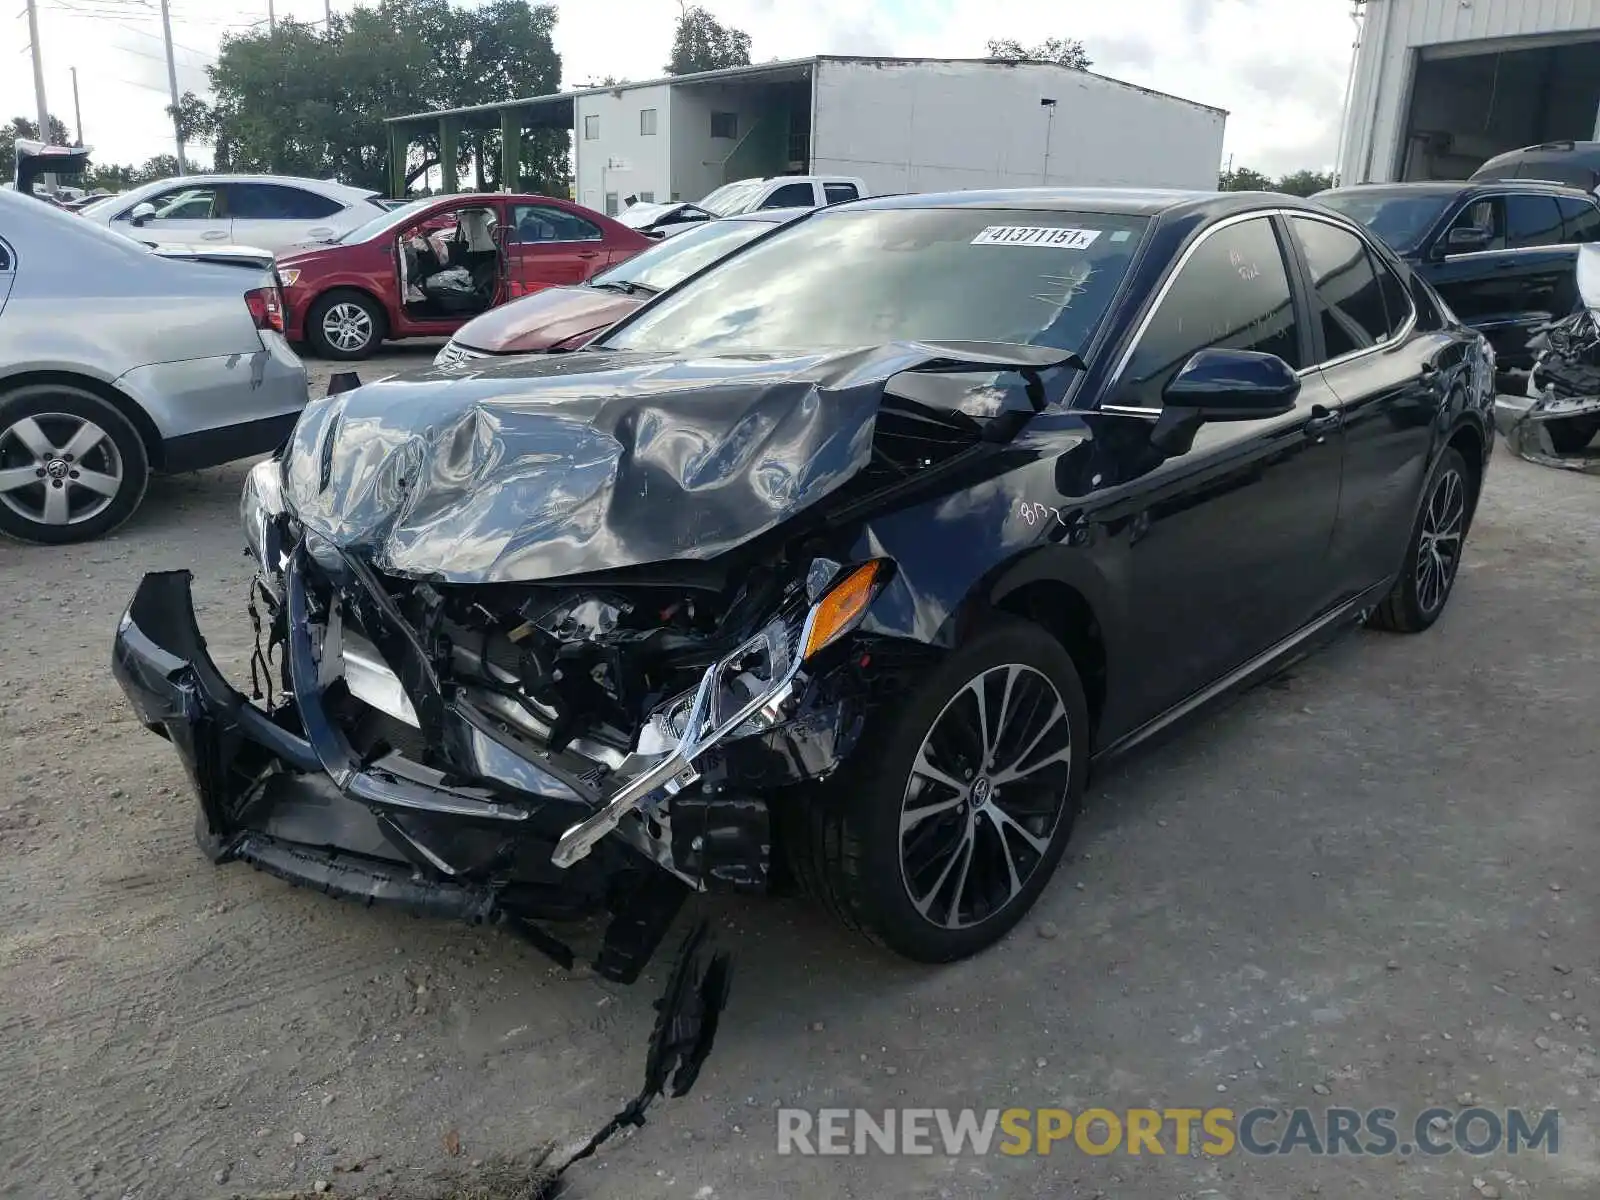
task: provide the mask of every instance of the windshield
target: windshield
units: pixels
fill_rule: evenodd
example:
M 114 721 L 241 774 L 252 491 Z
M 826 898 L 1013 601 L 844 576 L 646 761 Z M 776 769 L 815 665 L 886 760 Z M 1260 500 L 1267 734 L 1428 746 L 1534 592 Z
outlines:
M 590 280 L 590 286 L 598 287 L 610 284 L 641 286 L 657 292 L 666 290 L 774 227 L 770 222 L 746 220 L 723 220 L 690 229 L 597 275 Z
M 1453 193 L 1418 193 L 1335 191 L 1316 196 L 1317 201 L 1364 225 L 1396 252 L 1405 253 L 1416 249 L 1453 197 Z
M 751 205 L 765 186 L 763 180 L 746 180 L 724 185 L 697 202 L 697 206 L 719 216 L 727 216 L 749 211 Z
M 650 350 L 709 349 L 719 353 L 771 353 L 913 341 L 986 340 L 1084 350 L 1114 296 L 1146 228 L 1145 218 L 1101 213 L 980 209 L 856 210 L 826 212 L 782 229 L 646 309 L 604 341 L 607 348 Z
M 390 229 L 400 227 L 434 203 L 439 197 L 424 197 L 385 211 L 333 240 L 339 243 L 356 243 L 363 242 Z

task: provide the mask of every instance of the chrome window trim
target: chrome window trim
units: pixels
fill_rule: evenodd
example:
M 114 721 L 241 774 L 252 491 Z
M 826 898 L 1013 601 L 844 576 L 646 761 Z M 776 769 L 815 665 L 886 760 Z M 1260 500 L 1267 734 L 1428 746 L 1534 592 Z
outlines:
M 1395 275 L 1395 281 L 1401 285 L 1400 290 L 1406 297 L 1410 311 L 1408 317 L 1397 330 L 1372 346 L 1358 349 L 1339 356 L 1316 363 L 1296 372 L 1297 376 L 1303 378 L 1313 372 L 1359 359 L 1403 344 L 1415 329 L 1419 316 L 1415 302 L 1399 277 Z M 1302 218 L 1318 221 L 1356 236 L 1365 245 L 1368 239 L 1345 223 L 1331 219 L 1320 213 L 1290 212 L 1290 218 Z M 1393 272 L 1370 245 L 1366 245 L 1368 255 L 1379 259 L 1374 268 Z M 1312 285 L 1312 299 L 1317 300 L 1314 281 Z

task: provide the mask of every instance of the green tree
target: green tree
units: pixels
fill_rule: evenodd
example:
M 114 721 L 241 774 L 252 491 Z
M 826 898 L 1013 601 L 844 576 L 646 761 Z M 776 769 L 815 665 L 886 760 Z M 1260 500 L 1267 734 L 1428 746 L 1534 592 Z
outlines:
M 987 43 L 988 57 L 1000 59 L 1049 62 L 1079 70 L 1086 70 L 1093 65 L 1082 42 L 1077 39 L 1050 38 L 1031 47 L 1025 47 L 1016 39 L 990 39 Z
M 1231 171 L 1220 172 L 1218 188 L 1221 191 L 1275 191 L 1276 186 L 1271 178 L 1248 167 L 1240 167 Z
M 442 0 L 380 0 L 336 16 L 328 29 L 284 19 L 271 31 L 258 29 L 227 38 L 209 74 L 214 95 L 208 129 L 218 170 L 261 171 L 329 178 L 386 191 L 389 186 L 387 116 L 487 103 L 559 90 L 560 59 L 554 48 L 555 7 L 521 0 L 495 0 L 468 10 Z M 524 136 L 519 186 L 530 180 L 545 190 L 566 192 L 570 131 L 540 129 Z M 485 186 L 500 186 L 499 130 L 466 132 L 458 141 L 456 169 L 464 181 L 475 171 Z M 429 132 L 412 143 L 405 166 L 408 187 L 440 163 L 437 132 Z
M 1333 186 L 1333 179 L 1331 173 L 1307 169 L 1303 169 L 1280 178 L 1275 187 L 1276 191 L 1294 196 L 1307 197 Z
M 665 67 L 667 74 L 678 75 L 730 67 L 750 65 L 751 38 L 746 32 L 722 24 L 706 9 L 697 4 L 682 9 L 677 25 L 669 63 Z

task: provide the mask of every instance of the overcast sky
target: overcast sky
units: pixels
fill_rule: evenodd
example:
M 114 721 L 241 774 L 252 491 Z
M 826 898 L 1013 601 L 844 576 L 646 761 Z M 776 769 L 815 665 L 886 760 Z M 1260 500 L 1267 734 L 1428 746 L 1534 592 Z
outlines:
M 1054 35 L 1084 40 L 1097 72 L 1229 110 L 1226 150 L 1237 162 L 1275 175 L 1304 167 L 1331 168 L 1353 37 L 1347 0 L 924 0 L 706 0 L 718 18 L 751 34 L 754 62 L 819 53 L 901 56 L 981 57 L 989 37 L 1014 37 L 1028 44 Z M 72 66 L 78 69 L 84 136 L 100 162 L 138 162 L 173 148 L 165 114 L 166 86 L 158 0 L 38 0 L 49 107 L 72 126 Z M 567 87 L 610 74 L 639 81 L 662 74 L 678 10 L 676 0 L 557 0 L 560 16 L 555 36 Z M 225 32 L 265 22 L 269 0 L 171 0 L 180 90 L 206 91 L 206 70 Z M 0 14 L 0 120 L 35 112 L 26 22 L 14 0 Z M 277 15 L 321 19 L 324 0 L 275 0 Z M 352 8 L 355 0 L 332 0 L 335 12 Z

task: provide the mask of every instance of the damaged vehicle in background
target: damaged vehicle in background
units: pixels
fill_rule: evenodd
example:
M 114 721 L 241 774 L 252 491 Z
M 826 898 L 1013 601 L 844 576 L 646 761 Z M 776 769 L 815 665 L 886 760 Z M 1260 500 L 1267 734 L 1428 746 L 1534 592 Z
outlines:
M 1600 429 L 1600 246 L 1586 245 L 1578 250 L 1577 285 L 1581 298 L 1576 312 L 1545 327 L 1534 339 L 1536 357 L 1524 396 L 1501 394 L 1496 401 L 1496 424 L 1515 454 L 1539 464 L 1600 473 L 1600 449 L 1591 448 Z
M 1361 619 L 1388 630 L 1426 630 L 1446 607 L 1491 448 L 1492 365 L 1482 338 L 1452 320 L 1407 268 L 1350 221 L 1287 197 L 1042 189 L 870 199 L 810 213 L 652 301 L 583 350 L 390 379 L 313 402 L 282 455 L 252 471 L 242 504 L 247 540 L 261 567 L 250 601 L 261 634 L 253 674 L 266 702 L 254 704 L 221 677 L 196 626 L 187 571 L 147 574 L 116 631 L 113 671 L 144 724 L 171 739 L 199 794 L 199 843 L 217 863 L 238 860 L 331 894 L 510 926 L 566 963 L 573 953 L 544 923 L 609 910 L 595 969 L 613 979 L 634 979 L 688 893 L 763 891 L 796 880 L 849 925 L 913 960 L 950 962 L 995 942 L 1031 907 L 1060 861 L 1089 771 L 1209 701 L 1268 674 Z
M 770 210 L 704 224 L 597 274 L 581 285 L 551 287 L 483 313 L 464 326 L 436 356 L 435 366 L 446 367 L 489 356 L 573 350 L 659 294 L 800 214 L 798 210 Z

